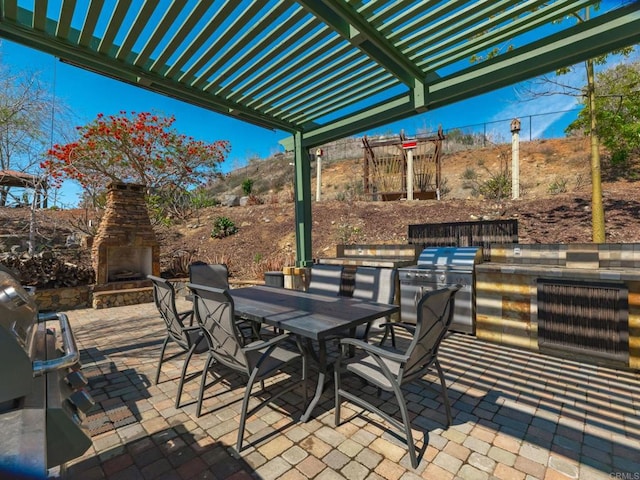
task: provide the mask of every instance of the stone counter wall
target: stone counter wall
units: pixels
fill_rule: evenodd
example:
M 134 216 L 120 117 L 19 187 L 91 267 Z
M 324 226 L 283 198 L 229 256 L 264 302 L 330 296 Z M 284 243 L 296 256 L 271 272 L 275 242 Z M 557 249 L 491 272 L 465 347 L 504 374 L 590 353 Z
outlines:
M 399 244 L 352 244 L 348 245 L 339 243 L 336 247 L 336 257 L 355 257 L 359 256 L 391 258 L 408 259 L 413 260 L 415 264 L 423 247 L 419 245 L 405 244 L 397 245 Z
M 640 244 L 580 244 L 576 245 L 509 245 L 499 246 L 492 251 L 491 262 L 476 265 L 476 334 L 478 338 L 494 342 L 539 351 L 538 334 L 537 283 L 539 278 L 569 280 L 579 282 L 609 282 L 622 283 L 628 288 L 629 324 L 629 361 L 627 367 L 640 370 Z M 586 356 L 585 360 L 601 363 L 608 362 Z
M 492 245 L 490 262 L 520 265 L 547 265 L 581 269 L 616 268 L 631 269 L 640 268 L 640 243 L 631 244 L 518 244 Z

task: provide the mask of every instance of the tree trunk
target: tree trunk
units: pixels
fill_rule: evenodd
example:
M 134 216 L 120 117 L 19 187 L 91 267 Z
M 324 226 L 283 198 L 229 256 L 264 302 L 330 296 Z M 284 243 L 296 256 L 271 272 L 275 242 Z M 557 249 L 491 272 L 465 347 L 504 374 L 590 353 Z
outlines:
M 34 190 L 32 200 L 30 207 L 29 237 L 28 244 L 28 252 L 31 257 L 35 254 L 36 227 L 36 220 L 37 196 L 36 194 L 37 190 L 35 187 Z
M 588 89 L 587 93 L 588 97 L 590 124 L 591 167 L 592 191 L 592 237 L 594 243 L 604 243 L 606 239 L 605 230 L 605 221 L 602 195 L 601 178 L 600 144 L 597 129 L 595 94 L 595 81 L 593 61 L 588 59 L 586 63 Z

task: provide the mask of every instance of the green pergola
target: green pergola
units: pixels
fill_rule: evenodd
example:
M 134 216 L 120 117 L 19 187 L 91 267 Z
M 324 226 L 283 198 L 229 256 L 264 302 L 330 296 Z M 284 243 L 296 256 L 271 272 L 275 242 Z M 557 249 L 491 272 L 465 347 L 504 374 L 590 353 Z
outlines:
M 306 267 L 311 261 L 311 183 L 309 150 L 330 141 L 358 133 L 549 72 L 640 41 L 640 1 L 541 0 L 416 0 L 79 0 L 0 0 L 0 36 L 49 53 L 71 64 L 250 123 L 292 134 L 282 145 L 295 152 L 295 196 L 297 265 Z M 557 21 L 600 3 L 587 22 Z M 471 64 L 472 55 L 483 57 L 496 47 L 505 50 L 489 60 Z

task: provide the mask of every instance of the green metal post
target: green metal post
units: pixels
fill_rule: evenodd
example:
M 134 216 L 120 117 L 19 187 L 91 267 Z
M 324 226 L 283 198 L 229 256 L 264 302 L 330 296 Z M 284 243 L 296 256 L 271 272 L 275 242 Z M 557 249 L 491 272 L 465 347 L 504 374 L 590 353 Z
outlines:
M 307 148 L 303 145 L 303 136 L 300 131 L 294 134 L 295 190 L 295 211 L 296 233 L 296 267 L 303 267 L 309 266 L 313 263 L 312 254 L 311 231 L 312 224 L 311 205 L 311 176 L 310 161 Z

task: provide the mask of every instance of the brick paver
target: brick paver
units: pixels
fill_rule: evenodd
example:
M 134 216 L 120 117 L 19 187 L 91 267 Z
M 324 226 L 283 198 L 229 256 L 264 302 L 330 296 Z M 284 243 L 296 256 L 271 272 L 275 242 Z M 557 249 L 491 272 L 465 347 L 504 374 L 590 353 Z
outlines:
M 298 423 L 303 399 L 299 393 L 285 396 L 248 419 L 243 451 L 235 452 L 240 404 L 247 378 L 231 374 L 206 391 L 202 417 L 194 414 L 204 356 L 193 358 L 179 408 L 173 406 L 184 355 L 165 361 L 159 385 L 152 385 L 164 329 L 153 304 L 99 310 L 87 309 L 67 312 L 74 329 L 96 406 L 90 413 L 98 421 L 113 421 L 93 437 L 93 447 L 68 467 L 69 479 L 179 478 L 320 480 L 336 478 L 386 480 L 448 479 L 483 480 L 492 478 L 534 480 L 635 478 L 640 472 L 639 373 L 580 363 L 482 342 L 469 335 L 454 334 L 444 341 L 440 354 L 453 411 L 453 424 L 447 428 L 439 394 L 426 387 L 434 378 L 406 389 L 420 463 L 417 469 L 410 468 L 406 444 L 382 421 L 345 402 L 340 427 L 333 427 L 333 383 L 328 384 L 324 396 L 309 423 Z M 392 396 L 358 384 L 359 393 L 391 413 L 397 411 Z

